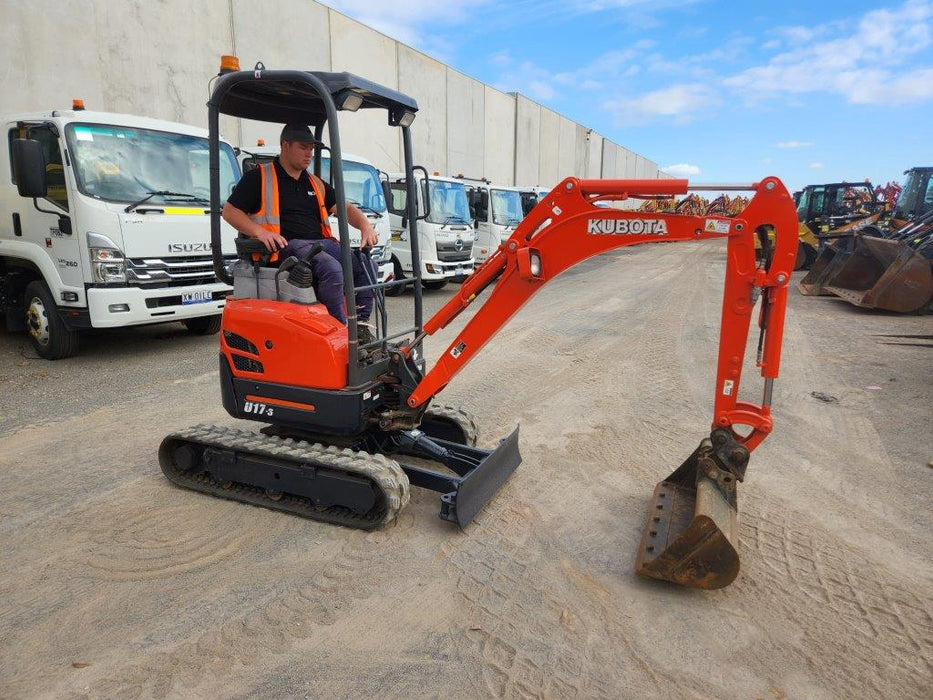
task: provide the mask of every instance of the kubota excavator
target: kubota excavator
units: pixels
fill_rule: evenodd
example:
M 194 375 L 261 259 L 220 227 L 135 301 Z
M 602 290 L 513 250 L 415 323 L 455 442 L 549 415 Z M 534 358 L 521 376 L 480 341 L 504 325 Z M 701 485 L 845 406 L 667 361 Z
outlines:
M 163 470 L 172 483 L 206 493 L 353 527 L 374 528 L 393 520 L 408 501 L 410 485 L 441 492 L 441 518 L 466 526 L 520 464 L 517 428 L 492 450 L 476 447 L 476 425 L 464 412 L 431 404 L 437 395 L 534 293 L 562 272 L 587 258 L 622 246 L 663 241 L 726 239 L 727 261 L 711 434 L 655 491 L 637 559 L 638 574 L 703 589 L 727 586 L 738 574 L 736 482 L 743 480 L 750 454 L 771 431 L 771 389 L 778 372 L 788 287 L 796 251 L 797 222 L 792 199 L 781 182 L 773 176 L 746 186 L 710 185 L 699 190 L 749 189 L 755 194 L 745 210 L 735 218 L 636 212 L 595 206 L 596 201 L 667 197 L 688 193 L 687 180 L 564 180 L 537 205 L 493 255 L 472 274 L 438 314 L 423 323 L 420 279 L 414 278 L 414 324 L 406 329 L 389 333 L 380 293 L 396 282 L 369 285 L 377 291 L 377 339 L 360 345 L 353 283 L 337 112 L 384 109 L 390 126 L 401 127 L 414 270 L 420 270 L 416 221 L 428 213 L 417 211 L 410 128 L 418 107 L 411 98 L 351 74 L 266 69 L 259 63 L 254 70 L 226 72 L 216 80 L 209 103 L 212 240 L 216 276 L 235 286 L 224 312 L 219 359 L 222 402 L 229 415 L 266 424 L 260 431 L 202 425 L 165 437 L 158 456 Z M 280 123 L 299 122 L 313 125 L 318 141 L 328 127 L 349 324 L 338 323 L 313 297 L 309 261 L 289 258 L 276 267 L 263 247 L 249 240 L 238 241 L 239 260 L 228 270 L 221 252 L 218 129 L 219 114 Z M 757 363 L 764 378 L 764 397 L 759 405 L 738 400 L 748 332 L 756 304 L 760 329 Z M 429 371 L 421 355 L 422 343 L 476 302 L 478 309 Z M 755 237 L 768 249 L 762 262 L 755 262 Z

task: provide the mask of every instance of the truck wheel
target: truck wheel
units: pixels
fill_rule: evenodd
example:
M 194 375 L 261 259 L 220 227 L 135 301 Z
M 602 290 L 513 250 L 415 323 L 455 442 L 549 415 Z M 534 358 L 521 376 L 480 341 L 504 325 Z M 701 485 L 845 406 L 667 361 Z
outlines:
M 41 357 L 48 360 L 62 359 L 74 355 L 78 349 L 78 332 L 68 328 L 57 311 L 57 307 L 47 286 L 43 281 L 35 280 L 26 285 L 24 297 L 25 311 L 25 324 L 34 348 Z
M 408 285 L 396 285 L 385 290 L 385 295 L 391 297 L 399 296 L 404 292 Z M 400 264 L 397 259 L 393 258 L 394 274 L 394 281 L 403 280 L 405 276 Z
M 210 316 L 199 317 L 184 320 L 183 323 L 186 327 L 189 333 L 193 335 L 210 335 L 215 334 L 221 329 L 222 315 L 212 315 Z
M 433 280 L 429 281 L 425 280 L 422 280 L 422 284 L 425 289 L 432 290 L 438 290 L 442 289 L 446 286 L 448 281 L 445 279 L 440 280 Z

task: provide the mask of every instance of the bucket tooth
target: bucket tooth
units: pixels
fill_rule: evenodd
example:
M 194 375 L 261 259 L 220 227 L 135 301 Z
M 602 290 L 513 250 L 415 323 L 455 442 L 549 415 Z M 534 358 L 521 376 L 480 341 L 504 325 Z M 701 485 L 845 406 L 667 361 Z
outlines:
M 704 589 L 715 589 L 727 586 L 736 578 L 739 570 L 736 481 L 743 474 L 747 458 L 739 465 L 721 459 L 720 455 L 740 452 L 745 449 L 729 437 L 733 444 L 722 444 L 716 448 L 708 438 L 677 470 L 655 487 L 636 562 L 636 573 L 642 576 L 669 581 L 689 587 Z

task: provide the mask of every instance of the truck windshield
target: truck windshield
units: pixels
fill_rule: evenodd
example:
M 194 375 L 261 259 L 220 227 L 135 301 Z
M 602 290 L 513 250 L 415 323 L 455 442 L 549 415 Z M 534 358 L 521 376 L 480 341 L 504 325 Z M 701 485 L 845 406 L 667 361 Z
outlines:
M 430 202 L 430 214 L 427 218 L 428 222 L 442 224 L 455 223 L 470 224 L 471 218 L 464 184 L 435 180 L 429 180 Z
M 153 192 L 175 192 L 191 195 L 180 199 L 191 202 L 194 197 L 210 202 L 208 147 L 207 138 L 160 131 L 111 125 L 74 123 L 68 125 L 66 132 L 79 190 L 84 194 L 101 200 L 117 202 L 137 202 Z M 239 170 L 233 150 L 228 144 L 220 143 L 220 191 L 222 203 L 226 199 L 239 177 Z M 154 195 L 147 201 L 151 203 L 178 201 L 171 195 Z
M 384 213 L 386 209 L 386 204 L 381 184 L 378 176 L 378 172 L 373 166 L 354 161 L 342 159 L 345 193 L 347 201 L 359 207 L 378 213 Z M 329 158 L 323 158 L 321 166 L 322 179 L 331 183 Z
M 895 218 L 902 220 L 912 220 L 915 216 L 920 216 L 933 208 L 933 178 L 930 172 L 914 171 L 908 173 L 907 177 L 904 182 L 902 191 L 898 198 L 895 208 Z
M 500 225 L 514 225 L 519 223 L 524 216 L 521 194 L 519 191 L 508 190 L 493 189 L 490 193 L 492 204 L 493 223 Z

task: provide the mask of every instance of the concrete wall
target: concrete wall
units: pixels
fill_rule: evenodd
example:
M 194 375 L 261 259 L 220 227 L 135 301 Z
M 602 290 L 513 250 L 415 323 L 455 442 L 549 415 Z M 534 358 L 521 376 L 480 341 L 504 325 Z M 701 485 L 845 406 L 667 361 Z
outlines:
M 412 129 L 415 161 L 434 172 L 489 178 L 500 184 L 553 186 L 565 177 L 658 177 L 657 165 L 522 95 L 498 91 L 312 0 L 265 0 L 260 13 L 250 0 L 202 0 L 194 13 L 188 0 L 5 0 L 0 3 L 0 54 L 4 75 L 0 114 L 70 107 L 72 97 L 83 97 L 89 109 L 132 113 L 206 126 L 209 83 L 218 70 L 220 54 L 235 53 L 246 70 L 261 60 L 268 68 L 349 71 L 410 95 L 417 100 L 421 109 Z M 402 162 L 400 130 L 388 128 L 384 111 L 340 115 L 343 149 L 367 157 L 384 170 L 398 170 Z M 262 137 L 268 145 L 276 145 L 281 125 L 221 118 L 222 134 L 247 149 Z M 285 27 L 301 27 L 300 40 L 283 44 L 273 39 Z
M 514 185 L 514 175 L 516 115 L 514 98 L 486 85 L 485 90 L 485 130 L 483 175 L 499 185 Z
M 421 164 L 433 171 L 448 173 L 447 98 L 447 69 L 443 64 L 400 44 L 398 57 L 399 91 L 415 98 L 420 108 L 412 132 L 413 151 L 416 164 Z
M 514 183 L 519 186 L 532 186 L 544 184 L 539 180 L 540 157 L 540 137 L 541 109 L 539 105 L 520 95 L 512 93 L 516 103 L 515 157 L 514 170 Z

